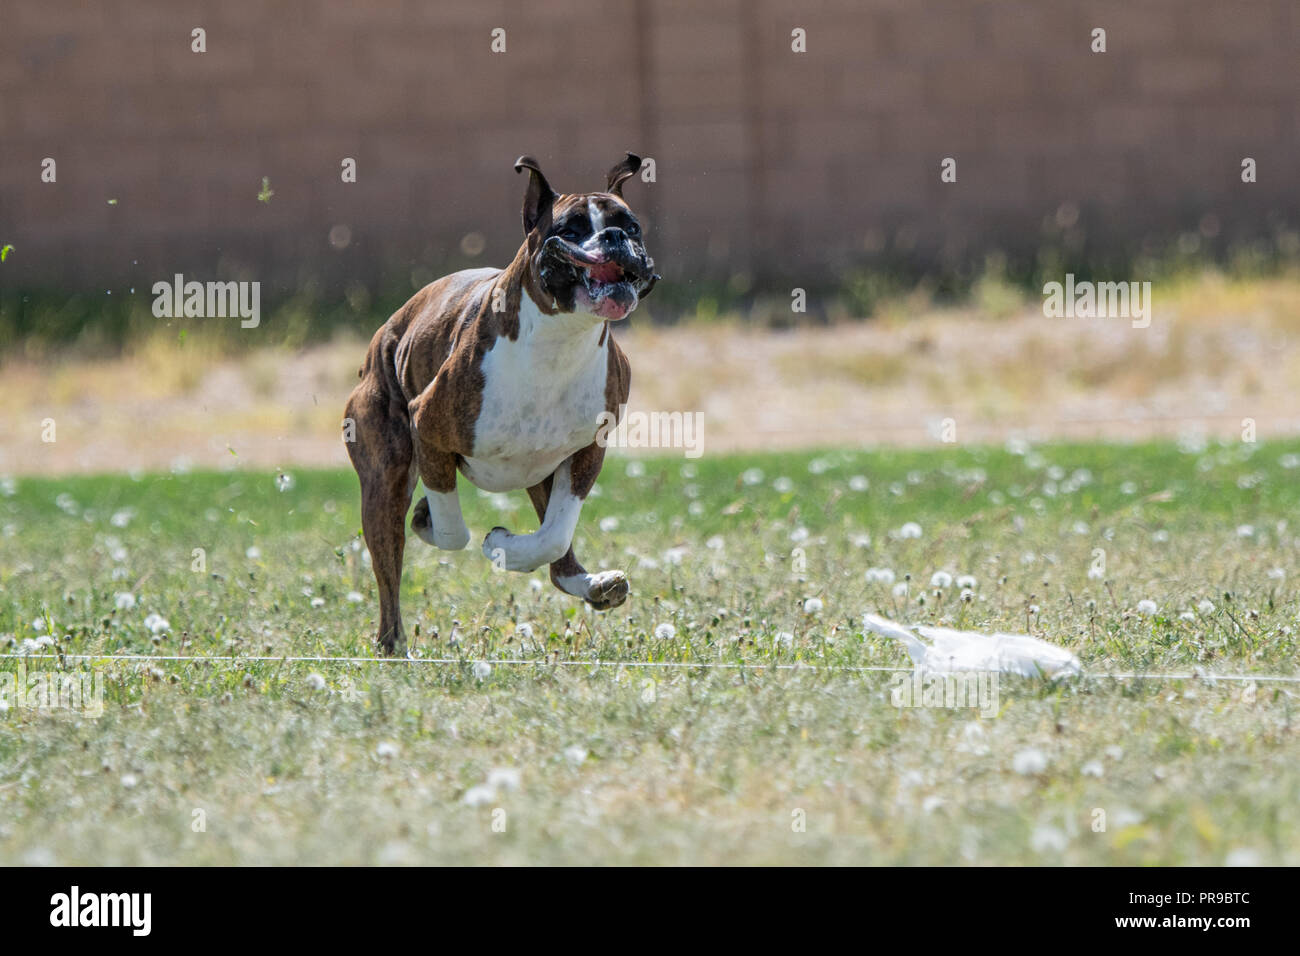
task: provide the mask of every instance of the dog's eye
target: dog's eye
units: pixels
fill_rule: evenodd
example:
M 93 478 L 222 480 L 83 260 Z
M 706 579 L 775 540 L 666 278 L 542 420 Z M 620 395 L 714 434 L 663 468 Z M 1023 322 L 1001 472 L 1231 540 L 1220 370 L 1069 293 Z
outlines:
M 630 222 L 625 230 L 626 233 L 632 238 L 639 238 L 641 234 L 641 227 L 635 222 Z
M 560 236 L 568 240 L 575 240 L 583 238 L 586 234 L 587 230 L 585 224 L 579 223 L 569 223 L 560 231 Z

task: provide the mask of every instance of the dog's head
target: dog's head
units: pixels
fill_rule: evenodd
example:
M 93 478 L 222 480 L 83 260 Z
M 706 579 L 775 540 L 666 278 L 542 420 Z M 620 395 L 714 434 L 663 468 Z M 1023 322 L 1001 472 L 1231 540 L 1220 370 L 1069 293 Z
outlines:
M 560 312 L 584 312 L 605 320 L 623 320 L 651 290 L 659 278 L 646 251 L 640 225 L 622 195 L 622 183 L 640 170 L 641 158 L 631 153 L 608 173 L 605 191 L 576 194 L 555 194 L 534 159 L 522 155 L 515 164 L 516 172 L 528 171 L 529 179 L 523 206 L 523 221 L 529 265 L 533 280 Z

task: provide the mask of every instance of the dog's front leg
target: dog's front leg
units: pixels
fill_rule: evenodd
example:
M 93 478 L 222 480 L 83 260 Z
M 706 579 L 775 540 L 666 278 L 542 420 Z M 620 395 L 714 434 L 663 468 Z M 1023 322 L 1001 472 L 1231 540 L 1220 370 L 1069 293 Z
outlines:
M 470 538 L 470 533 L 464 521 L 453 473 L 451 491 L 436 491 L 426 487 L 424 496 L 416 503 L 411 520 L 412 529 L 420 539 L 442 550 L 459 550 L 465 548 Z
M 608 610 L 622 605 L 629 594 L 629 583 L 623 571 L 611 570 L 589 573 L 577 559 L 570 544 L 564 554 L 550 563 L 550 577 L 553 584 L 563 592 L 581 598 L 599 610 Z M 591 489 L 603 463 L 604 449 L 596 443 L 575 454 L 570 460 L 570 491 L 583 500 Z M 554 484 L 554 475 L 527 489 L 540 520 L 549 512 Z
M 574 493 L 571 476 L 572 457 L 563 461 L 551 477 L 552 486 L 549 500 L 539 530 L 531 534 L 515 534 L 500 526 L 494 528 L 486 536 L 482 547 L 483 553 L 496 567 L 514 571 L 530 571 L 559 559 L 569 550 L 582 509 L 583 498 Z
M 412 434 L 417 468 L 426 493 L 416 504 L 411 517 L 411 528 L 421 540 L 443 550 L 461 550 L 469 543 L 470 535 L 463 518 L 457 488 L 457 456 L 440 447 L 437 414 L 429 411 L 431 396 L 427 391 L 410 404 Z

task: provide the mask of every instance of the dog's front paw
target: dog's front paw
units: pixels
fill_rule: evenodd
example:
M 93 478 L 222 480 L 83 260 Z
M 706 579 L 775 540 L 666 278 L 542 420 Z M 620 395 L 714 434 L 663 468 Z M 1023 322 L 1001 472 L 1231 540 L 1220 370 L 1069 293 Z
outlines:
M 509 541 L 513 536 L 508 530 L 500 526 L 496 526 L 486 534 L 482 546 L 482 551 L 485 557 L 497 567 L 504 570 L 506 566 L 506 557 Z
M 444 531 L 440 529 L 434 529 L 433 536 L 435 546 L 442 550 L 460 550 L 465 548 L 470 540 L 470 531 L 462 524 L 460 527 Z
M 460 550 L 466 547 L 470 539 L 470 532 L 461 520 L 455 527 L 445 529 L 433 525 L 427 498 L 421 498 L 416 503 L 411 520 L 411 528 L 420 539 L 442 550 Z
M 623 571 L 613 570 L 591 574 L 588 592 L 585 599 L 596 610 L 609 610 L 624 604 L 629 594 L 629 583 Z
M 431 545 L 436 545 L 430 515 L 430 511 L 427 499 L 422 497 L 416 502 L 411 519 L 411 528 L 420 539 Z

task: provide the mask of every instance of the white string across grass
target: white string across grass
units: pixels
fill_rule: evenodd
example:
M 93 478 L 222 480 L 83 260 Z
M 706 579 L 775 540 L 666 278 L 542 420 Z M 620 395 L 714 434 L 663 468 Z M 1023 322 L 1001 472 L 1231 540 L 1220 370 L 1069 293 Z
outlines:
M 648 669 L 680 669 L 775 670 L 859 673 L 893 673 L 914 671 L 911 666 L 865 665 L 825 665 L 798 663 L 588 660 L 446 658 L 299 656 L 219 656 L 122 654 L 33 654 L 3 653 L 0 659 L 8 659 L 98 662 L 180 662 L 206 664 L 284 663 L 470 666 L 480 663 L 497 666 L 566 667 Z M 1248 674 L 1224 674 L 1192 670 L 1167 672 L 1083 672 L 1082 678 L 1121 680 L 1178 680 L 1300 683 L 1300 675 Z

